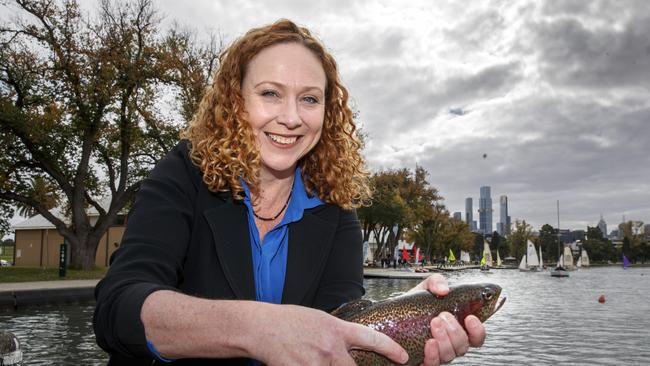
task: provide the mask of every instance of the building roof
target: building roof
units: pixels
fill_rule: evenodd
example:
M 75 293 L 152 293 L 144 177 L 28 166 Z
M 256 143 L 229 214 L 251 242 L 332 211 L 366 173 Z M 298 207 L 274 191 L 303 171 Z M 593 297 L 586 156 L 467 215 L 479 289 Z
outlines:
M 12 229 L 17 230 L 22 230 L 45 229 L 55 229 L 54 225 L 44 217 L 39 214 L 20 222 L 12 225 Z M 67 223 L 69 221 L 65 218 L 64 218 L 59 209 L 57 208 L 50 210 L 53 215 Z
M 28 219 L 12 225 L 12 229 L 17 230 L 51 229 L 55 229 L 55 226 L 42 215 L 38 214 Z M 60 219 L 68 225 L 70 221 L 62 212 L 62 207 L 58 207 L 51 210 L 50 211 L 54 216 Z M 86 210 L 89 217 L 98 217 L 99 213 L 95 207 L 92 206 Z M 99 204 L 107 211 L 110 204 L 110 199 L 102 199 Z

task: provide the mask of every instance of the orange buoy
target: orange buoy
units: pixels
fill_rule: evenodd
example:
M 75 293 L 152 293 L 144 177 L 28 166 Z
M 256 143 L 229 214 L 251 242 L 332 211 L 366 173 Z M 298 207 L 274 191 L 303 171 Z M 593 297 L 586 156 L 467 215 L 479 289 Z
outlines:
M 600 295 L 598 299 L 598 302 L 602 304 L 603 303 L 605 303 L 605 297 L 604 295 Z

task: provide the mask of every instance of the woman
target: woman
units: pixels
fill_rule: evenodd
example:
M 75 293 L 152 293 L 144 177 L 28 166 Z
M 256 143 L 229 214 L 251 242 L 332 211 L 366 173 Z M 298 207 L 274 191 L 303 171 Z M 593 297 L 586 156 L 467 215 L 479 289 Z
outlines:
M 185 138 L 159 163 L 138 192 L 121 247 L 115 252 L 109 272 L 96 288 L 95 331 L 99 345 L 112 355 L 108 364 L 150 365 L 153 360 L 193 364 L 250 364 L 250 358 L 271 365 L 353 365 L 348 349 L 360 348 L 378 352 L 398 363 L 407 362 L 407 353 L 388 337 L 367 327 L 339 320 L 326 312 L 363 295 L 361 230 L 354 208 L 370 197 L 345 87 L 341 86 L 335 61 L 307 30 L 285 20 L 250 31 L 222 54 L 220 67 L 190 126 L 181 135 Z M 441 316 L 432 321 L 433 339 L 425 347 L 427 365 L 445 362 L 465 353 L 470 344 L 477 346 L 483 342 L 485 331 L 478 320 L 467 319 L 467 334 L 453 317 Z M 443 296 L 448 290 L 446 281 L 440 276 L 430 278 L 417 286 Z

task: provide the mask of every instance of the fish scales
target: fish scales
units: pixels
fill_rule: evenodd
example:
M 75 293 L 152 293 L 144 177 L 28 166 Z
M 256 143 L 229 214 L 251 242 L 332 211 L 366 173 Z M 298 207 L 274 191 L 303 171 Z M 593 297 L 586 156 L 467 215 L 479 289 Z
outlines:
M 388 335 L 403 347 L 409 353 L 409 364 L 420 364 L 424 358 L 424 345 L 431 336 L 430 323 L 433 318 L 445 310 L 454 315 L 463 327 L 465 317 L 472 314 L 478 317 L 482 322 L 486 320 L 502 305 L 504 300 L 495 309 L 501 290 L 498 285 L 490 284 L 467 284 L 450 287 L 449 295 L 443 296 L 436 296 L 427 291 L 422 291 L 385 300 L 376 302 L 361 300 L 344 305 L 332 313 L 344 320 L 362 324 Z M 369 366 L 394 365 L 390 360 L 374 352 L 353 349 L 350 353 L 359 366 Z

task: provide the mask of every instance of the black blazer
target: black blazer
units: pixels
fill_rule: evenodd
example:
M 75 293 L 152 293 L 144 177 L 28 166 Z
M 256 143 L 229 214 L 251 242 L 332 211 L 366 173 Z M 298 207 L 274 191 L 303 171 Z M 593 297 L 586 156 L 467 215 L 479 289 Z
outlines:
M 140 311 L 145 298 L 154 291 L 165 289 L 179 291 L 192 296 L 214 299 L 256 299 L 246 207 L 242 202 L 234 200 L 229 192 L 211 193 L 202 181 L 201 171 L 189 160 L 187 141 L 181 141 L 154 169 L 142 185 L 136 197 L 120 247 L 111 258 L 111 266 L 106 276 L 94 289 L 97 302 L 93 322 L 98 344 L 110 354 L 109 365 L 152 365 L 152 359 L 147 349 Z M 289 225 L 289 243 L 286 274 L 282 302 L 286 304 L 297 304 L 329 311 L 348 301 L 361 297 L 364 293 L 363 282 L 361 228 L 355 211 L 342 209 L 334 205 L 326 204 L 305 211 L 303 219 Z M 179 364 L 245 364 L 245 360 L 178 360 Z

